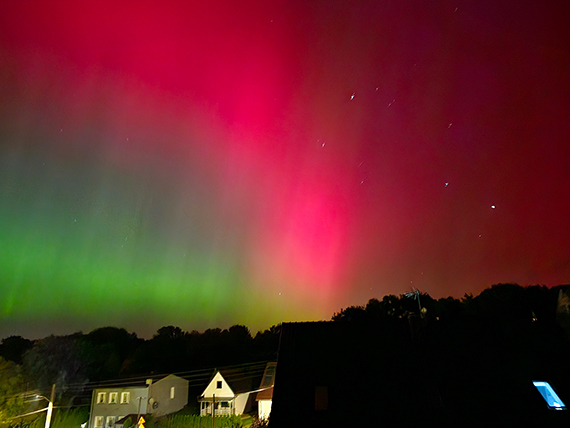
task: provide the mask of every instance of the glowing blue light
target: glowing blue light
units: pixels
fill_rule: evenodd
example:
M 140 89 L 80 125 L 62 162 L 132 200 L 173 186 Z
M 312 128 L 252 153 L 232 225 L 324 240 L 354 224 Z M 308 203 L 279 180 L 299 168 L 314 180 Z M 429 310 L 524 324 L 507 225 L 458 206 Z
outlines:
M 561 410 L 566 410 L 566 406 L 556 393 L 549 383 L 544 381 L 533 381 L 534 386 L 536 387 L 544 399 L 547 403 L 547 404 L 550 409 Z

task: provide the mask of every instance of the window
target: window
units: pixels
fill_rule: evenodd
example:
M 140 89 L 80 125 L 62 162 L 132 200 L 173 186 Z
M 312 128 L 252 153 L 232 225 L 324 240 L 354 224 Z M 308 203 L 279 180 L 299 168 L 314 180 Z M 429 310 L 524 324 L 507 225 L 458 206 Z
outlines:
M 120 403 L 123 404 L 128 404 L 130 400 L 130 392 L 122 392 L 121 395 L 121 399 Z
M 565 404 L 563 402 L 558 396 L 554 390 L 548 382 L 542 381 L 533 381 L 534 386 L 536 387 L 546 402 L 549 409 L 558 410 L 566 410 Z
M 103 416 L 95 416 L 94 425 L 95 428 L 102 428 L 103 424 Z
M 174 386 L 170 388 L 170 399 L 174 399 L 175 395 L 175 388 Z
M 107 416 L 106 423 L 106 427 L 108 428 L 112 428 L 114 426 L 116 418 L 115 416 Z
M 327 410 L 328 406 L 328 388 L 325 386 L 316 386 L 315 389 L 315 410 Z
M 106 393 L 104 392 L 99 392 L 97 395 L 97 404 L 100 404 L 105 403 L 106 395 Z
M 109 395 L 109 404 L 117 404 L 118 397 L 118 393 L 116 392 L 110 392 Z
M 230 406 L 229 407 L 229 402 L 225 401 L 223 401 L 220 403 L 222 408 L 229 408 Z
M 217 381 L 217 389 L 221 389 L 222 387 L 222 381 Z

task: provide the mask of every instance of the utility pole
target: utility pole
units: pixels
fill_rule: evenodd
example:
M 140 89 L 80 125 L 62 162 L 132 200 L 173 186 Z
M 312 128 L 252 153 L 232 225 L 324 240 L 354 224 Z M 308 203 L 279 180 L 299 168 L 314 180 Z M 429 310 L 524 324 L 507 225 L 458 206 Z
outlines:
M 147 409 L 146 413 L 153 413 L 154 403 L 154 398 L 152 398 L 152 394 L 151 393 L 153 380 L 151 379 L 147 379 L 146 383 L 148 386 L 148 390 L 147 397 L 148 395 Z M 148 409 L 148 408 L 150 404 L 150 409 Z
M 213 428 L 215 428 L 215 394 L 213 394 L 212 411 L 212 416 Z
M 50 425 L 53 408 L 53 403 L 55 396 L 55 389 L 56 385 L 54 384 L 53 383 L 50 398 L 47 411 L 45 424 L 45 428 L 50 428 Z
M 137 397 L 138 401 L 139 399 L 138 406 L 137 419 L 135 423 L 137 426 L 138 424 L 140 419 L 141 407 L 141 401 L 143 397 L 141 396 Z

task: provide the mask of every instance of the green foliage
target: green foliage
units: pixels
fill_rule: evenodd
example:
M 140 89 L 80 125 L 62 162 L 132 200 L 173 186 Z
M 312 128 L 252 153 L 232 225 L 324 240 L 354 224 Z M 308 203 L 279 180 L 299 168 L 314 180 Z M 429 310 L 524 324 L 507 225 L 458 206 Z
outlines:
M 89 413 L 87 408 L 77 408 L 63 411 L 56 409 L 54 413 L 51 425 L 52 428 L 79 428 L 81 424 L 89 420 Z
M 23 397 L 21 396 L 23 385 L 22 377 L 20 371 L 20 367 L 11 361 L 7 361 L 0 357 L 0 427 L 6 427 L 12 424 L 11 418 L 21 414 L 24 407 Z
M 80 428 L 81 425 L 89 420 L 89 412 L 87 408 L 76 408 L 74 409 L 54 409 L 50 426 L 52 428 Z M 43 428 L 45 425 L 45 419 L 46 413 L 44 412 L 37 417 L 30 423 L 29 428 Z
M 160 421 L 156 421 L 156 427 L 161 428 L 208 428 L 213 426 L 213 424 L 211 416 L 187 415 L 173 415 L 162 418 Z M 215 418 L 215 424 L 216 428 L 241 428 L 245 427 L 241 416 L 225 416 Z

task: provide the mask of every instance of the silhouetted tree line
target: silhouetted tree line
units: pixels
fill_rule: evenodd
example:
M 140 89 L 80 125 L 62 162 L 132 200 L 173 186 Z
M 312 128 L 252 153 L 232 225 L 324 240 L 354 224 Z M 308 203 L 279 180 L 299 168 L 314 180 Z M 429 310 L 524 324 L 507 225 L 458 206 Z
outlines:
M 543 286 L 521 286 L 513 284 L 498 284 L 481 292 L 478 296 L 466 295 L 460 299 L 449 298 L 435 299 L 423 293 L 394 296 L 385 296 L 382 300 L 372 299 L 365 305 L 348 307 L 333 315 L 333 321 L 340 323 L 362 324 L 363 328 L 374 325 L 383 333 L 375 339 L 390 352 L 392 346 L 403 352 L 390 367 L 403 384 L 406 378 L 411 386 L 430 389 L 428 396 L 440 401 L 442 410 L 458 420 L 481 421 L 486 417 L 482 412 L 515 415 L 523 419 L 527 413 L 525 407 L 533 400 L 523 401 L 519 392 L 529 387 L 529 379 L 551 381 L 563 396 L 570 397 L 570 286 L 547 287 Z M 505 420 L 496 424 L 506 426 L 514 422 Z
M 463 380 L 455 378 L 445 378 L 445 374 L 463 370 L 480 371 L 480 381 L 504 380 L 506 385 L 517 385 L 516 379 L 506 379 L 518 372 L 504 369 L 513 364 L 519 364 L 527 374 L 540 373 L 541 377 L 561 374 L 570 386 L 570 370 L 567 363 L 570 359 L 570 287 L 520 286 L 512 284 L 499 284 L 485 290 L 478 296 L 467 295 L 459 299 L 449 297 L 436 300 L 424 292 L 397 296 L 389 295 L 380 300 L 372 299 L 365 305 L 348 307 L 333 315 L 332 322 L 380 325 L 392 345 L 406 347 L 406 355 L 412 355 L 409 361 L 421 361 L 414 369 L 421 378 L 423 366 L 430 366 L 429 374 L 442 368 L 437 380 L 426 378 L 426 384 L 437 382 L 438 394 L 447 395 L 453 401 L 454 384 Z M 78 397 L 88 401 L 88 393 L 81 386 L 102 381 L 154 374 L 177 373 L 205 368 L 220 367 L 258 361 L 276 360 L 281 326 L 274 326 L 253 336 L 245 325 L 235 325 L 227 329 L 209 329 L 203 332 L 193 331 L 188 332 L 174 326 L 164 326 L 149 340 L 142 339 L 122 328 L 102 327 L 87 334 L 77 333 L 65 336 L 51 336 L 33 342 L 17 335 L 3 339 L 0 345 L 0 357 L 9 362 L 24 390 L 48 391 L 52 384 L 58 384 L 58 401 L 62 404 L 76 404 Z M 414 359 L 413 353 L 421 354 L 422 358 Z M 503 398 L 504 405 L 511 405 L 507 398 Z M 480 364 L 491 359 L 493 364 Z
M 99 381 L 118 379 L 127 379 L 131 377 L 174 373 L 260 361 L 276 360 L 280 327 L 274 326 L 253 336 L 247 327 L 238 324 L 226 329 L 209 329 L 203 332 L 193 331 L 187 332 L 176 326 L 164 326 L 149 340 L 142 339 L 122 328 L 110 327 L 99 328 L 87 334 L 81 332 L 63 336 L 50 336 L 34 342 L 16 335 L 3 339 L 0 345 L 0 358 L 17 367 L 19 376 L 19 388 L 23 391 L 39 391 L 47 396 L 52 384 L 57 384 L 57 401 L 63 405 L 70 405 L 89 401 L 90 388 Z

